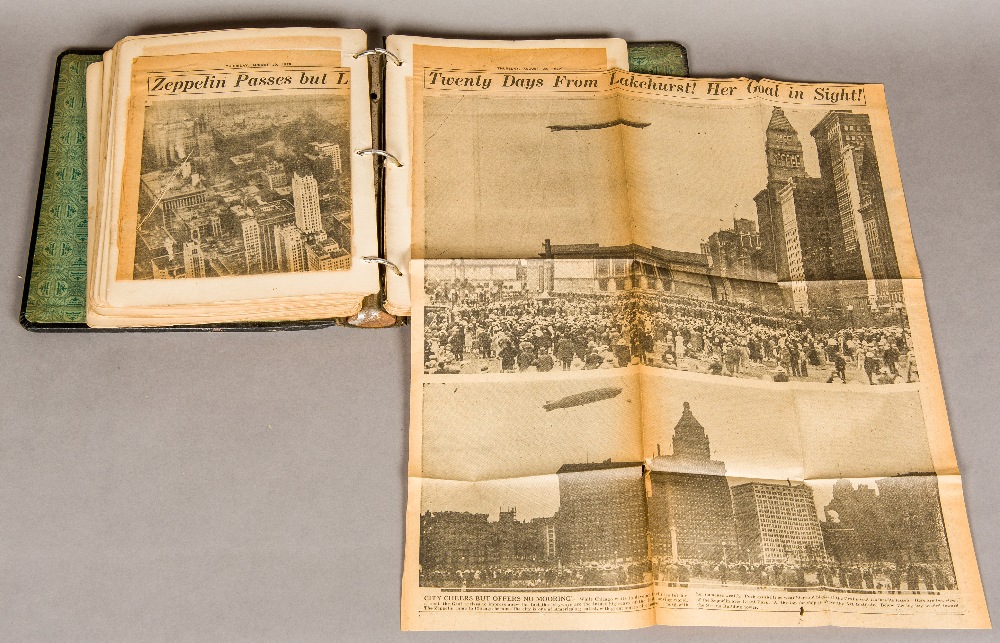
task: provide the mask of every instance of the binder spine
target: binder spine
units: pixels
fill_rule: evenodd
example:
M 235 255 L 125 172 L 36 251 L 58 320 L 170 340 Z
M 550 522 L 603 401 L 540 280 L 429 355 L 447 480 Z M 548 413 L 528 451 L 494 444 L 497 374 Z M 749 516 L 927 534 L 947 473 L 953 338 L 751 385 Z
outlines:
M 352 55 L 356 59 L 367 56 L 369 63 L 369 80 L 372 135 L 371 147 L 354 151 L 360 156 L 370 156 L 374 163 L 377 231 L 378 235 L 377 256 L 362 257 L 363 261 L 378 264 L 379 292 L 364 298 L 361 311 L 345 321 L 346 325 L 363 328 L 380 328 L 404 324 L 406 318 L 398 318 L 384 310 L 386 286 L 386 268 L 399 272 L 399 268 L 385 258 L 385 196 L 384 192 L 386 161 L 392 162 L 398 166 L 402 165 L 395 156 L 384 150 L 384 84 L 387 60 L 399 66 L 403 64 L 399 58 L 384 48 L 374 47 Z

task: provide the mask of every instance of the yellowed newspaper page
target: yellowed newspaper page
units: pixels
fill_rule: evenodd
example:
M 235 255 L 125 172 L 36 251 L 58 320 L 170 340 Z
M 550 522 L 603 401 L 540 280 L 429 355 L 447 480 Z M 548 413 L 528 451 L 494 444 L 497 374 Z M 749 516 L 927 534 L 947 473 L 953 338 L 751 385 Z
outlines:
M 795 85 L 764 80 L 665 78 L 613 70 L 452 71 L 425 75 L 422 105 L 434 105 L 413 134 L 414 259 L 410 262 L 413 303 L 410 490 L 402 624 L 409 629 L 489 629 L 635 627 L 652 623 L 748 626 L 989 627 L 881 85 Z M 637 507 L 644 507 L 646 561 L 634 539 Z M 452 144 L 464 170 L 439 157 L 439 139 Z M 537 500 L 551 475 L 548 510 L 536 509 Z M 593 480 L 582 495 L 573 481 L 584 470 Z M 638 460 L 628 442 L 637 430 L 642 442 Z M 635 472 L 642 478 L 642 500 L 635 496 Z
M 88 300 L 91 326 L 160 325 L 214 321 L 305 319 L 351 314 L 360 304 L 361 297 L 378 290 L 377 267 L 361 260 L 377 250 L 372 160 L 352 153 L 371 146 L 367 58 L 353 56 L 365 49 L 366 36 L 360 31 L 311 29 L 252 29 L 130 38 L 116 45 L 103 66 L 107 140 L 100 141 L 106 162 L 94 214 L 93 277 Z

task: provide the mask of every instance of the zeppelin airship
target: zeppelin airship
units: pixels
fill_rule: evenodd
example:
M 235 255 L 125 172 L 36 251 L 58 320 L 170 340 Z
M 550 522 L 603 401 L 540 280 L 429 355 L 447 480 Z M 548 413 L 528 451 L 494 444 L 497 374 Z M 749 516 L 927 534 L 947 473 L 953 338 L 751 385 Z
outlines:
M 622 388 L 618 387 L 605 387 L 591 390 L 567 396 L 552 402 L 548 402 L 543 405 L 546 411 L 551 411 L 556 409 L 573 407 L 592 403 L 616 397 L 622 392 Z

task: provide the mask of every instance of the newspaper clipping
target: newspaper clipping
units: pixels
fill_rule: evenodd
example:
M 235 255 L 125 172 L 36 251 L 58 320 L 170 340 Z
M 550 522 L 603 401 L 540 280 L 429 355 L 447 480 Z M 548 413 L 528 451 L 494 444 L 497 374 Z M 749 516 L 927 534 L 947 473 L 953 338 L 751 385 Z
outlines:
M 881 86 L 811 85 L 762 80 L 655 77 L 622 71 L 464 66 L 457 48 L 450 66 L 413 66 L 411 88 L 413 205 L 411 442 L 402 617 L 404 629 L 581 629 L 703 624 L 745 626 L 989 627 Z
M 132 126 L 141 129 L 141 136 L 133 136 L 134 157 L 141 165 L 126 191 L 120 234 L 119 279 L 188 279 L 350 269 L 352 232 L 350 162 L 350 69 L 340 66 L 340 52 L 257 52 L 196 55 L 140 58 L 134 69 L 133 96 L 146 105 Z

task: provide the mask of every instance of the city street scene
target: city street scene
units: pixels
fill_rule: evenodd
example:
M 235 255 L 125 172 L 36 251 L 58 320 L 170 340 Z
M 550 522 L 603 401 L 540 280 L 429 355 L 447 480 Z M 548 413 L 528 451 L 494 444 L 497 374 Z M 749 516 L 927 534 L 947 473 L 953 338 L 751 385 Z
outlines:
M 579 588 L 610 587 L 625 589 L 649 584 L 652 580 L 648 555 L 645 488 L 642 463 L 609 461 L 565 463 L 552 475 L 527 479 L 520 485 L 507 485 L 502 481 L 472 484 L 425 481 L 420 520 L 420 585 L 425 587 L 466 588 Z M 547 502 L 534 499 L 530 512 L 524 512 L 526 490 L 529 496 L 552 498 Z M 473 510 L 455 510 L 459 505 L 481 504 Z M 488 507 L 483 500 L 496 503 Z
M 813 480 L 744 477 L 750 470 L 767 471 L 769 465 L 801 474 L 801 452 L 782 410 L 772 427 L 747 416 L 736 422 L 734 410 L 752 400 L 736 391 L 718 393 L 720 412 L 707 401 L 700 402 L 712 425 L 702 425 L 697 405 L 661 400 L 672 412 L 662 419 L 673 428 L 649 430 L 656 449 L 644 462 L 599 457 L 616 449 L 612 431 L 606 432 L 603 445 L 597 416 L 622 390 L 613 388 L 610 395 L 573 395 L 532 414 L 528 400 L 524 429 L 485 429 L 486 438 L 517 442 L 558 429 L 543 417 L 554 409 L 570 409 L 561 421 L 581 426 L 587 437 L 575 442 L 570 435 L 532 460 L 536 473 L 505 478 L 502 471 L 521 463 L 507 460 L 503 452 L 475 455 L 484 433 L 452 446 L 453 462 L 469 453 L 473 469 L 454 464 L 476 481 L 436 478 L 446 473 L 444 453 L 431 453 L 433 474 L 421 483 L 420 586 L 451 588 L 633 588 L 654 582 L 670 587 L 741 587 L 795 592 L 810 589 L 858 593 L 932 594 L 957 589 L 935 474 L 923 472 L 930 463 L 926 441 L 912 438 L 922 427 L 898 426 L 894 436 L 871 437 L 871 428 L 852 427 L 835 438 L 842 446 L 831 462 L 867 449 L 883 470 L 915 469 L 894 475 Z M 474 396 L 489 409 L 489 384 L 466 384 L 460 412 L 468 409 Z M 770 463 L 760 453 L 760 444 L 795 442 L 794 448 Z M 559 450 L 566 454 L 585 451 L 598 456 L 553 466 Z M 429 449 L 443 452 L 453 431 L 445 427 Z M 895 460 L 884 452 L 894 439 L 910 441 Z M 896 395 L 880 412 L 891 413 L 907 400 Z M 444 388 L 432 398 L 442 414 L 447 394 Z
M 224 98 L 152 101 L 145 113 L 133 280 L 219 277 L 326 270 L 349 270 L 352 230 L 348 149 L 349 117 L 347 95 L 255 97 L 229 96 Z
M 428 374 L 510 372 L 620 368 L 632 363 L 744 378 L 871 385 L 918 381 L 896 253 L 868 116 L 843 110 L 793 112 L 774 107 L 758 152 L 740 157 L 742 180 L 732 186 L 730 212 L 706 211 L 706 205 L 725 201 L 712 183 L 693 183 L 682 198 L 692 209 L 678 214 L 669 201 L 653 201 L 657 239 L 670 240 L 675 250 L 637 244 L 560 243 L 553 239 L 539 239 L 533 258 L 428 260 L 425 265 L 425 363 Z M 747 182 L 756 173 L 762 173 L 761 184 Z
M 610 369 L 636 364 L 726 376 L 777 381 L 803 381 L 869 385 L 919 381 L 903 303 L 880 309 L 846 307 L 807 317 L 790 312 L 779 304 L 767 305 L 713 299 L 707 285 L 703 293 L 671 294 L 660 280 L 658 289 L 642 288 L 651 266 L 629 259 L 604 262 L 578 259 L 534 260 L 462 260 L 425 262 L 424 349 L 427 374 L 460 374 Z M 547 269 L 556 275 L 606 271 L 620 277 L 578 276 L 556 282 L 568 290 L 543 290 L 530 284 L 540 281 Z M 624 283 L 610 292 L 597 289 L 605 281 Z M 776 284 L 758 284 L 780 293 L 786 289 Z M 672 276 L 684 279 L 691 274 L 675 272 Z M 832 289 L 839 284 L 823 284 Z
M 727 477 L 727 462 L 716 459 L 708 432 L 696 417 L 697 410 L 685 401 L 672 432 L 669 453 L 658 453 L 650 462 L 649 512 L 653 571 L 656 581 L 672 586 L 730 585 L 802 591 L 811 588 L 870 593 L 935 593 L 957 588 L 935 474 L 915 472 L 862 480 L 846 479 L 803 482 L 791 480 L 751 480 Z M 712 427 L 712 434 L 722 433 L 722 427 Z
M 419 556 L 422 587 L 624 587 L 651 582 L 647 542 L 646 502 L 641 434 L 638 422 L 640 399 L 637 381 L 610 371 L 606 375 L 563 380 L 528 381 L 520 378 L 497 383 L 480 380 L 423 384 L 422 407 Z

